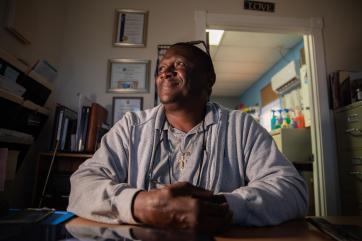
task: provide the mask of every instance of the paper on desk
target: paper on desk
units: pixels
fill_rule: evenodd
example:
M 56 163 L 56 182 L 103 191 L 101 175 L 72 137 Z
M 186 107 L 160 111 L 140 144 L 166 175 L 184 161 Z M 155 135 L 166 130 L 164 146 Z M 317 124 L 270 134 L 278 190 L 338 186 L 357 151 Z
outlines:
M 8 149 L 6 148 L 0 148 L 0 191 L 4 191 L 5 184 L 6 172 L 6 165 L 8 153 Z
M 19 151 L 12 150 L 8 150 L 7 162 L 6 167 L 6 180 L 12 180 L 15 178 L 17 163 L 18 159 Z

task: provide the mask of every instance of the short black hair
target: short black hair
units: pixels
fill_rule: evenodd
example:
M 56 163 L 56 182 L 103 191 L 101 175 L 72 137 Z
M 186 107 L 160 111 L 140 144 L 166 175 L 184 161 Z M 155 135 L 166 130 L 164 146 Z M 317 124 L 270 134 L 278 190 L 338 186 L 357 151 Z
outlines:
M 214 85 L 216 78 L 216 76 L 212 60 L 210 54 L 208 53 L 208 49 L 206 49 L 207 53 L 200 48 L 196 46 L 195 47 L 195 43 L 202 43 L 202 41 L 194 41 L 192 42 L 179 42 L 174 44 L 170 46 L 170 49 L 175 48 L 179 48 L 179 47 L 190 50 L 190 51 L 195 57 L 199 58 L 204 67 L 208 74 L 209 84 L 210 82 L 209 89 L 209 95 L 211 95 L 212 87 Z M 204 43 L 205 48 L 207 48 L 206 44 Z

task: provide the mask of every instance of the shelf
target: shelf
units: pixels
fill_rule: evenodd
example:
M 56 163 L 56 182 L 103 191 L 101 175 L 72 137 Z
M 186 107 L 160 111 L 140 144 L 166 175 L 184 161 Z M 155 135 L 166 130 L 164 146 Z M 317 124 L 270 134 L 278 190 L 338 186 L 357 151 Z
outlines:
M 81 158 L 90 158 L 94 155 L 93 154 L 87 153 L 73 153 L 69 152 L 65 153 L 66 152 L 58 152 L 57 154 L 56 152 L 56 157 L 64 157 Z M 43 152 L 39 154 L 42 156 L 52 156 L 53 154 L 53 152 Z
M 20 61 L 14 56 L 6 51 L 2 49 L 0 49 L 0 58 L 2 59 L 28 76 L 42 85 L 51 90 L 55 89 L 54 88 L 53 83 L 52 83 L 46 79 L 30 69 L 29 67 Z
M 0 89 L 0 97 L 1 97 L 13 102 L 25 107 L 26 108 L 32 110 L 36 112 L 39 112 L 43 114 L 48 116 L 49 114 L 49 110 L 30 101 L 26 100 L 23 99 L 23 98 L 12 93 L 2 89 Z
M 34 139 L 30 134 L 28 134 L 21 132 L 0 128 L 0 142 L 11 143 L 17 144 L 30 145 L 33 143 Z
M 86 159 L 91 158 L 94 154 L 86 153 L 58 152 L 60 153 L 56 153 L 49 180 L 43 201 L 43 205 L 50 207 L 61 209 L 66 209 L 68 204 L 68 200 L 70 189 L 70 181 L 69 179 L 72 173 L 76 171 L 79 167 Z M 36 182 L 34 192 L 34 204 L 38 204 L 40 199 L 48 171 L 52 160 L 53 152 L 40 152 L 37 160 L 36 171 Z
M 27 75 L 41 84 L 47 88 L 51 90 L 55 89 L 54 88 L 53 84 L 46 79 L 40 75 L 33 71 L 30 71 Z
M 309 127 L 305 127 L 303 128 L 280 128 L 273 130 L 272 129 L 269 133 L 271 136 L 280 134 L 282 132 L 302 132 L 306 130 L 307 130 L 311 129 Z
M 29 67 L 23 63 L 19 61 L 16 57 L 6 51 L 2 49 L 0 49 L 0 58 L 1 58 L 5 61 L 9 63 L 16 68 L 24 73 L 26 73 L 26 72 Z

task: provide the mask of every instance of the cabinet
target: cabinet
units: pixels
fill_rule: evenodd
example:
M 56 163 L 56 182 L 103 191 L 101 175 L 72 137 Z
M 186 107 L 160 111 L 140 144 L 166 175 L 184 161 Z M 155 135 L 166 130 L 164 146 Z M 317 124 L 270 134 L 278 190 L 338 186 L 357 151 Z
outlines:
M 288 160 L 292 162 L 301 175 L 303 176 L 307 183 L 309 191 L 309 211 L 308 215 L 315 215 L 314 192 L 313 172 L 312 163 L 312 157 L 311 136 L 309 128 L 302 128 L 298 129 L 292 128 L 282 128 L 271 132 L 271 134 L 280 151 L 285 155 Z
M 339 176 L 341 195 L 342 215 L 362 215 L 362 102 L 357 102 L 337 110 L 334 112 L 338 157 L 338 162 Z
M 287 159 L 293 163 L 306 163 L 310 162 L 312 157 L 311 141 L 310 128 L 298 128 L 300 129 L 292 128 L 282 128 L 272 132 L 271 134 L 279 149 L 287 158 Z
M 74 171 L 78 169 L 79 165 L 87 159 L 93 156 L 92 154 L 74 153 L 57 153 L 55 157 L 52 169 L 44 196 L 42 202 L 41 206 L 59 209 L 60 210 L 65 210 L 68 204 L 68 199 L 70 191 L 70 182 L 69 178 Z M 39 204 L 47 175 L 51 162 L 53 154 L 52 152 L 46 152 L 44 153 L 40 153 L 37 159 L 36 174 L 36 183 L 34 193 L 33 206 L 39 206 Z

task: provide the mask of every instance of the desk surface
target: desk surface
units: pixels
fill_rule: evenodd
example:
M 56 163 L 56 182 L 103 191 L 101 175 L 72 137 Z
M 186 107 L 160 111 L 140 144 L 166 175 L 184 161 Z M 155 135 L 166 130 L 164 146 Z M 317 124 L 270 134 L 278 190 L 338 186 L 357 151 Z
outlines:
M 80 239 L 85 233 L 89 239 L 90 235 L 94 235 L 93 237 L 99 237 L 100 234 L 108 236 L 105 238 L 113 238 L 108 234 L 113 234 L 115 239 L 119 235 L 127 238 L 131 238 L 130 233 L 136 236 L 142 240 L 208 240 L 225 241 L 248 240 L 253 241 L 266 240 L 270 241 L 275 240 L 313 241 L 328 240 L 333 240 L 303 219 L 290 221 L 273 227 L 263 227 L 259 228 L 255 227 L 233 227 L 226 231 L 213 237 L 202 235 L 196 235 L 183 231 L 174 231 L 160 230 L 143 227 L 124 225 L 115 225 L 103 224 L 80 218 L 75 218 L 66 224 L 67 230 L 74 236 Z M 334 224 L 357 225 L 362 226 L 362 216 L 356 217 L 326 217 L 327 220 Z
M 16 241 L 21 240 L 40 241 L 38 240 L 56 241 L 60 240 L 64 241 L 87 240 L 127 240 L 146 240 L 179 241 L 183 240 L 194 241 L 198 240 L 203 241 L 235 241 L 239 240 L 262 241 L 285 240 L 302 241 L 313 241 L 334 240 L 303 219 L 290 221 L 273 227 L 232 227 L 226 231 L 215 236 L 203 234 L 196 234 L 191 232 L 179 230 L 163 230 L 150 228 L 141 226 L 123 225 L 114 225 L 99 223 L 77 217 L 64 224 L 51 226 L 37 224 L 21 225 L 0 225 L 0 241 L 7 240 Z M 328 217 L 327 220 L 334 224 L 357 225 L 362 227 L 362 216 L 357 217 Z

